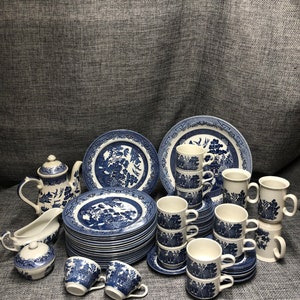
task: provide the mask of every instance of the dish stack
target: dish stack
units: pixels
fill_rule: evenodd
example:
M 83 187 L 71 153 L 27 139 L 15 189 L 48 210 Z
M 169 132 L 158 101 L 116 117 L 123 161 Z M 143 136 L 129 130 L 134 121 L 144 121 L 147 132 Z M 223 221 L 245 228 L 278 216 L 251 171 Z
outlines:
M 135 263 L 146 256 L 148 252 L 153 246 L 155 242 L 156 222 L 156 203 L 149 195 L 141 191 L 133 189 L 118 187 L 120 188 L 105 188 L 86 192 L 68 203 L 65 208 L 62 216 L 64 224 L 65 234 L 66 251 L 69 256 L 77 255 L 86 257 L 95 261 L 105 268 L 111 260 L 121 260 L 129 264 Z
M 213 225 L 214 215 L 214 210 L 211 199 L 207 196 L 213 187 L 212 182 L 214 178 L 214 173 L 208 170 L 204 170 L 204 167 L 209 165 L 215 158 L 214 154 L 208 153 L 200 146 L 193 144 L 181 144 L 176 147 L 176 160 L 175 183 L 175 194 L 185 199 L 188 203 L 188 209 L 196 209 L 199 213 L 196 221 L 192 222 L 193 225 L 197 225 L 199 229 L 197 237 L 201 237 L 206 236 L 211 233 Z

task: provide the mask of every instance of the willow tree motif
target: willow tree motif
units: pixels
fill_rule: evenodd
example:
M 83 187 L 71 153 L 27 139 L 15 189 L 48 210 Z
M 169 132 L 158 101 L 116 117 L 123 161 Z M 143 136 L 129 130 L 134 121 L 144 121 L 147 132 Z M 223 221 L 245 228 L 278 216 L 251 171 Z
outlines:
M 170 216 L 166 214 L 164 214 L 158 211 L 157 214 L 157 221 L 160 226 L 167 229 L 179 229 L 181 225 L 181 217 L 178 215 L 172 215 Z
M 279 211 L 280 207 L 275 199 L 274 199 L 270 202 L 266 201 L 268 200 L 260 199 L 259 203 L 258 204 L 258 212 L 261 217 L 265 219 L 271 220 L 275 220 L 278 214 L 278 209 Z
M 103 186 L 112 186 L 110 187 L 119 186 L 130 187 L 138 182 L 139 179 L 143 170 L 142 165 L 142 161 L 140 155 L 132 148 L 119 145 L 105 152 L 100 163 L 99 167 L 99 178 L 104 182 Z
M 237 238 L 241 236 L 242 234 L 242 225 L 237 223 L 233 224 L 226 222 L 220 221 L 222 220 L 215 219 L 215 228 L 216 232 L 222 236 L 230 238 Z
M 246 203 L 246 194 L 244 190 L 241 190 L 240 193 L 231 193 L 226 189 L 224 187 L 223 192 L 223 203 L 233 203 L 244 207 Z
M 262 230 L 264 229 L 258 228 L 256 231 L 255 240 L 258 248 L 261 249 L 266 249 L 268 244 L 270 240 L 269 236 L 269 232 Z
M 191 294 L 197 298 L 202 299 L 210 298 L 214 297 L 216 289 L 214 283 L 210 282 L 206 284 L 204 283 L 196 282 L 190 279 L 188 279 L 187 282 L 187 289 Z
M 198 263 L 194 262 L 189 259 L 187 261 L 187 267 L 190 273 L 196 277 L 205 279 L 209 278 L 213 278 L 217 276 L 217 266 L 215 263 L 203 264 Z

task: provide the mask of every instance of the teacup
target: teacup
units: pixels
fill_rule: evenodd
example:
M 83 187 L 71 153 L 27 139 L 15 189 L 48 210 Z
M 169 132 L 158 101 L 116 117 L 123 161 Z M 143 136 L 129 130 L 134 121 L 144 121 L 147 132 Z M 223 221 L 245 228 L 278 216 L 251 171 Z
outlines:
M 246 208 L 247 202 L 252 203 L 257 203 L 259 196 L 259 187 L 257 183 L 253 182 L 250 183 L 251 173 L 245 170 L 238 168 L 229 168 L 222 171 L 223 185 L 223 203 L 233 203 L 241 206 Z M 256 190 L 256 194 L 255 198 L 251 198 L 247 195 L 251 187 Z
M 222 248 L 222 253 L 225 254 L 231 254 L 236 258 L 240 256 L 245 252 L 248 251 L 255 250 L 256 246 L 256 244 L 255 240 L 242 237 L 243 238 L 234 239 L 222 237 L 213 230 L 213 235 L 215 240 L 219 243 Z
M 205 195 L 210 192 L 213 186 L 211 182 L 204 182 L 199 188 L 193 189 L 184 189 L 176 186 L 176 190 L 175 191 L 177 196 L 184 198 L 188 203 L 188 208 L 191 208 L 196 209 L 201 207 L 202 203 L 202 201 Z
M 186 200 L 178 196 L 165 196 L 157 200 L 157 224 L 162 227 L 166 229 L 179 229 L 184 227 L 190 223 L 197 220 L 199 214 L 197 210 L 193 209 L 188 209 L 188 204 Z
M 215 155 L 211 153 L 208 153 L 203 147 L 193 144 L 181 144 L 176 147 L 176 167 L 177 167 L 184 170 L 193 170 L 198 171 L 202 170 L 204 166 L 211 164 L 214 160 L 215 159 Z
M 68 293 L 78 296 L 82 296 L 91 291 L 100 289 L 104 288 L 105 284 L 105 277 L 101 275 L 101 268 L 99 264 L 92 260 L 84 257 L 78 256 L 72 256 L 67 259 L 65 263 L 64 271 L 65 275 L 64 277 L 65 287 Z M 97 282 L 101 282 L 101 285 L 97 286 L 94 286 Z
M 187 242 L 179 246 L 173 247 L 167 247 L 157 242 L 157 258 L 159 262 L 164 268 L 169 269 L 177 269 L 183 266 L 186 262 L 186 248 Z
M 267 262 L 274 262 L 284 257 L 286 250 L 286 243 L 284 239 L 281 235 L 282 226 L 281 223 L 276 224 L 272 224 L 266 223 L 259 221 L 259 227 L 256 232 L 255 236 L 256 244 L 256 255 L 259 260 Z
M 118 260 L 114 260 L 109 263 L 106 272 L 105 294 L 106 294 L 111 298 L 116 300 L 120 300 L 133 297 L 137 298 L 141 298 L 146 296 L 148 292 L 148 287 L 142 283 L 142 278 L 139 272 L 135 268 L 128 264 Z
M 173 247 L 180 246 L 184 244 L 188 241 L 189 241 L 198 234 L 199 229 L 198 226 L 194 225 L 190 225 L 179 229 L 173 230 L 163 228 L 158 225 L 157 224 L 156 238 L 159 243 L 167 247 Z
M 259 179 L 260 189 L 260 198 L 258 204 L 258 213 L 259 219 L 264 222 L 271 223 L 278 223 L 282 221 L 284 215 L 289 217 L 294 216 L 297 210 L 297 199 L 295 195 L 291 194 L 287 194 L 287 190 L 289 186 L 289 181 L 283 178 L 275 176 L 264 176 Z M 286 204 L 288 200 L 291 200 L 293 207 L 292 211 L 288 211 Z
M 227 203 L 218 205 L 215 209 L 215 217 L 214 228 L 215 232 L 224 237 L 229 238 L 240 238 L 244 236 L 249 232 L 254 231 L 258 228 L 258 220 L 254 219 L 248 219 L 248 213 L 246 209 L 236 204 Z M 255 226 L 247 227 L 252 224 Z
M 203 183 L 207 182 L 211 182 L 214 178 L 214 173 L 211 171 L 202 171 L 204 170 L 198 171 L 190 171 L 182 170 L 178 168 L 176 168 L 175 177 L 175 183 L 176 187 L 187 189 L 195 189 L 201 187 Z
M 192 275 L 196 277 L 201 279 L 205 279 L 214 278 L 221 275 L 221 270 L 227 267 L 233 266 L 235 263 L 235 257 L 230 254 L 226 254 L 222 255 L 222 249 L 220 245 L 215 241 L 211 239 L 207 238 L 198 238 L 189 242 L 187 246 L 187 271 Z
M 186 282 L 186 289 L 189 294 L 194 297 L 198 299 L 211 299 L 215 297 L 223 290 L 230 287 L 234 284 L 234 280 L 232 276 L 230 275 L 223 275 L 216 277 L 208 279 L 201 279 L 197 278 L 189 273 L 190 272 L 186 271 L 187 275 Z

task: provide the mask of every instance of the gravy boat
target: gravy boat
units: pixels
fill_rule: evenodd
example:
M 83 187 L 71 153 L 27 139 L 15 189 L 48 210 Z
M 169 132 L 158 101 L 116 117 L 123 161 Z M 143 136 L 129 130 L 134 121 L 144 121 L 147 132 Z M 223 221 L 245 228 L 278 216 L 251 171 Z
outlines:
M 33 241 L 42 242 L 47 243 L 52 241 L 57 235 L 59 230 L 60 224 L 58 218 L 62 214 L 63 209 L 59 208 L 52 208 L 45 212 L 35 220 L 22 228 L 14 232 L 13 236 L 10 231 L 7 231 L 0 237 L 3 247 L 9 250 L 18 252 L 21 248 Z

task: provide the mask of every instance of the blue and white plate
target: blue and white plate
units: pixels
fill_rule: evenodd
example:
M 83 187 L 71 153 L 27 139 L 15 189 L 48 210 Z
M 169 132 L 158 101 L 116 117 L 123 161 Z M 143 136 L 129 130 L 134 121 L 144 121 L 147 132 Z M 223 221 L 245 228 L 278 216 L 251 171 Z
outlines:
M 157 151 L 151 142 L 139 133 L 129 130 L 121 129 L 107 132 L 95 139 L 88 148 L 83 159 L 82 168 L 82 172 L 83 178 L 89 190 L 97 188 L 114 187 L 124 187 L 133 188 L 150 194 L 155 187 L 159 177 L 159 165 Z
M 199 145 L 206 149 L 208 153 L 212 153 L 216 155 L 215 161 L 205 167 L 205 168 L 214 172 L 215 176 L 213 184 L 214 184 L 212 191 L 219 191 L 222 186 L 222 171 L 227 168 L 241 168 L 252 172 L 252 156 L 248 145 L 245 139 L 239 131 L 233 126 L 227 122 L 219 118 L 211 116 L 201 115 L 188 118 L 181 121 L 171 128 L 164 137 L 161 143 L 158 151 L 158 155 L 160 167 L 160 178 L 164 187 L 169 194 L 175 193 L 175 165 L 176 145 L 187 143 Z
M 106 237 L 110 240 L 116 237 L 134 235 L 148 227 L 150 223 L 152 223 L 156 216 L 156 203 L 151 196 L 143 192 L 134 189 L 118 187 L 88 191 L 82 194 L 73 200 L 68 202 L 64 209 L 62 216 L 64 224 L 67 228 L 76 233 L 84 236 L 88 236 L 94 238 L 100 237 L 102 239 Z

